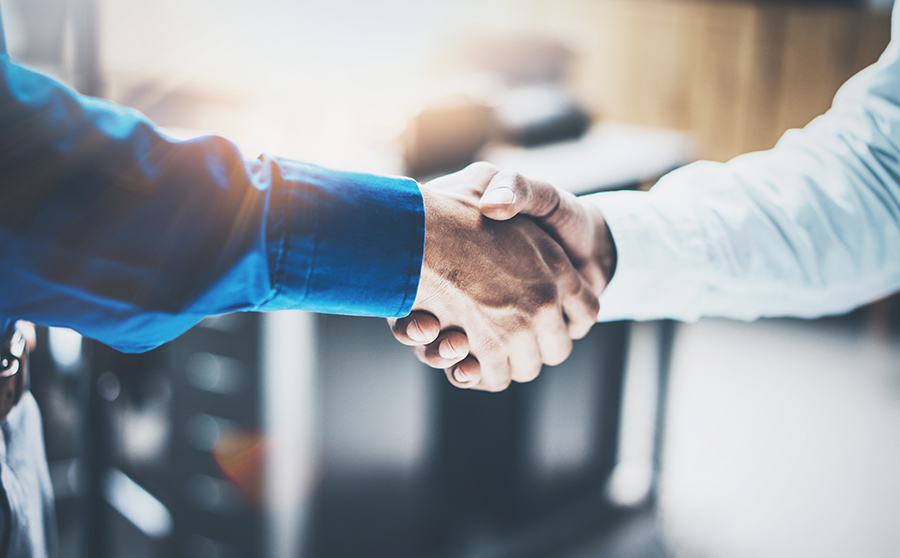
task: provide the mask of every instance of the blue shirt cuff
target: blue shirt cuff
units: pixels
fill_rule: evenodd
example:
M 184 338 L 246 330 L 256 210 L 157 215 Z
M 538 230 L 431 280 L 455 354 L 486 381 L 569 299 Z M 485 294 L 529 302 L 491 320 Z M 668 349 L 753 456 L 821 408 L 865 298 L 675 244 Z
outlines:
M 416 296 L 424 250 L 425 220 L 422 197 L 417 183 L 413 179 L 337 171 L 295 161 L 276 160 L 281 172 L 272 194 L 267 239 L 272 276 L 275 288 L 274 298 L 260 306 L 265 310 L 295 308 L 324 313 L 398 317 L 409 314 Z

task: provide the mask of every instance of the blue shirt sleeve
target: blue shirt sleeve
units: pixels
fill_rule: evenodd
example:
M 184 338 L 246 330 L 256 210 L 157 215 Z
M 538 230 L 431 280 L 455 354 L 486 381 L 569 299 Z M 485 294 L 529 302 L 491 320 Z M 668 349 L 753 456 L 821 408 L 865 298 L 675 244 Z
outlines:
M 398 317 L 408 313 L 416 296 L 424 243 L 424 209 L 417 183 L 410 179 L 334 171 L 301 162 L 263 156 L 248 162 L 231 142 L 215 135 L 182 142 L 169 137 L 137 112 L 106 101 L 84 97 L 52 79 L 21 66 L 0 53 L 0 320 L 26 319 L 45 325 L 69 327 L 121 350 L 140 352 L 175 338 L 205 316 L 243 310 L 305 309 L 319 312 Z

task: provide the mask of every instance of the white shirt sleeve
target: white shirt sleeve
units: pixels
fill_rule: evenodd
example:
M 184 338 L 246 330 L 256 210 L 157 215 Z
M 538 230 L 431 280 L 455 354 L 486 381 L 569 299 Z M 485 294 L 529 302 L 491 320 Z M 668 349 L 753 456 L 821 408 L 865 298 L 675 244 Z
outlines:
M 690 321 L 706 315 L 750 320 L 763 316 L 816 316 L 842 312 L 900 290 L 900 9 L 894 7 L 891 42 L 879 61 L 850 79 L 836 95 L 831 109 L 802 129 L 788 131 L 773 149 L 740 156 L 726 163 L 698 162 L 668 174 L 649 192 L 619 192 L 595 194 L 584 198 L 597 206 L 608 220 L 619 258 L 614 276 L 601 298 L 600 320 L 671 318 Z

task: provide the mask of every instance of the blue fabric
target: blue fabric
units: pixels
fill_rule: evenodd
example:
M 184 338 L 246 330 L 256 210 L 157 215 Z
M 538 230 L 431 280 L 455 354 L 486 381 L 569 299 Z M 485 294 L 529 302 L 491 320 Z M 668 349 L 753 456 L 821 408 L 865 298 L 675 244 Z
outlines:
M 418 185 L 411 179 L 341 172 L 299 162 L 263 156 L 246 162 L 234 144 L 216 135 L 182 142 L 166 136 L 138 112 L 101 100 L 81 96 L 64 85 L 11 61 L 5 53 L 0 58 L 0 320 L 26 319 L 45 325 L 69 327 L 123 351 L 144 351 L 176 337 L 205 316 L 244 310 L 298 308 L 320 312 L 399 317 L 408 313 L 416 296 L 424 242 L 424 210 Z
M 0 334 L 20 318 L 41 324 L 69 327 L 124 351 L 144 351 L 174 338 L 207 315 L 244 310 L 297 308 L 322 312 L 401 317 L 410 311 L 417 291 L 424 244 L 424 209 L 417 183 L 409 179 L 342 172 L 268 156 L 246 162 L 233 144 L 218 136 L 181 142 L 165 136 L 139 113 L 105 101 L 83 97 L 55 81 L 12 62 L 6 54 L 0 22 Z M 43 558 L 57 555 L 52 494 L 37 405 L 27 392 L 0 427 L 0 556 Z

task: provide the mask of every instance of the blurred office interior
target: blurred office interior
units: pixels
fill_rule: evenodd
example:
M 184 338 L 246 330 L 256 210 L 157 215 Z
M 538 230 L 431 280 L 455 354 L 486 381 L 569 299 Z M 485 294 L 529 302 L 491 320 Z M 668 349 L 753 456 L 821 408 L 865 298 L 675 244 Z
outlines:
M 693 558 L 897 556 L 900 545 L 900 437 L 900 311 L 892 298 L 843 316 L 810 321 L 599 323 L 567 362 L 499 395 L 459 391 L 394 341 L 383 320 L 301 313 L 239 314 L 208 319 L 174 342 L 143 355 L 123 355 L 66 330 L 42 329 L 33 364 L 33 390 L 42 406 L 64 558 L 179 557 L 659 557 Z M 665 172 L 696 159 L 720 160 L 772 146 L 782 133 L 826 111 L 839 84 L 876 59 L 889 40 L 890 2 L 670 0 L 334 0 L 0 0 L 11 56 L 80 89 L 137 108 L 178 138 L 218 132 L 238 143 L 250 159 L 263 152 L 345 169 L 411 175 L 424 180 L 482 158 L 542 178 L 578 193 L 649 186 Z

